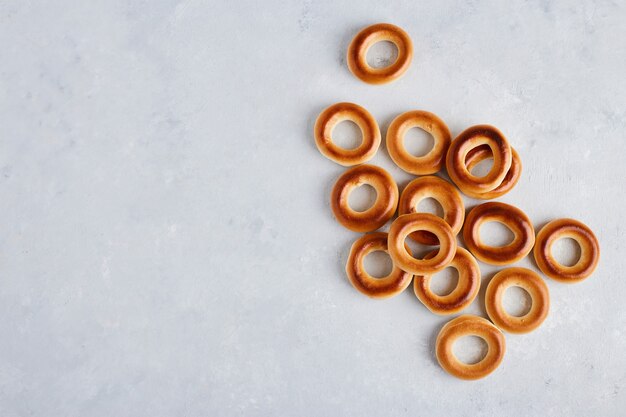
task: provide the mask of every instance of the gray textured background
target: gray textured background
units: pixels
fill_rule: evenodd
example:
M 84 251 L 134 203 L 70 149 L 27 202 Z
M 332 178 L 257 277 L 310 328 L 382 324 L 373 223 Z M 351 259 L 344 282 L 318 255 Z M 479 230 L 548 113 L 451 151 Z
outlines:
M 60 416 L 471 415 L 623 415 L 626 404 L 626 255 L 624 216 L 626 175 L 626 4 L 622 1 L 397 1 L 322 2 L 110 1 L 43 1 L 3 0 L 0 6 L 0 416 Z M 521 155 L 525 169 L 519 186 L 501 200 L 521 207 L 537 225 L 561 216 L 578 217 L 595 231 L 603 248 L 601 263 L 592 279 L 571 287 L 547 280 L 552 295 L 552 311 L 543 326 L 527 336 L 507 336 L 508 351 L 501 367 L 489 378 L 473 383 L 459 381 L 442 372 L 433 355 L 434 337 L 447 318 L 431 315 L 409 290 L 395 298 L 379 302 L 362 297 L 348 283 L 342 270 L 350 243 L 359 236 L 340 227 L 329 212 L 328 191 L 343 168 L 323 158 L 312 144 L 312 124 L 320 110 L 335 101 L 355 101 L 370 110 L 384 129 L 396 114 L 413 108 L 427 109 L 443 117 L 455 135 L 474 123 L 491 123 L 502 129 Z M 415 60 L 403 80 L 377 88 L 357 81 L 345 67 L 345 47 L 359 28 L 382 20 L 404 27 L 415 42 Z M 391 163 L 383 147 L 373 161 L 389 170 L 403 187 L 410 178 Z M 484 289 L 468 311 L 481 314 Z M 496 268 L 481 264 L 485 285 Z M 528 258 L 518 265 L 533 267 Z

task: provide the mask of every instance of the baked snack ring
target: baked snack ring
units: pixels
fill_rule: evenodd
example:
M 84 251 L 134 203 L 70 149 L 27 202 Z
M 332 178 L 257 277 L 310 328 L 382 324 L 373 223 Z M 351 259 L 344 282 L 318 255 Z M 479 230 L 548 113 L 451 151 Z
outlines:
M 436 176 L 425 176 L 413 180 L 406 186 L 401 194 L 398 207 L 398 213 L 401 215 L 417 212 L 417 208 L 421 200 L 428 198 L 432 198 L 440 204 L 443 210 L 443 218 L 451 227 L 454 234 L 457 235 L 462 227 L 465 215 L 465 209 L 463 200 L 456 188 L 448 182 Z M 429 245 L 438 245 L 437 238 L 431 233 L 424 231 L 417 231 L 408 235 L 414 240 L 421 243 Z
M 445 268 L 453 259 L 457 249 L 456 238 L 449 225 L 442 219 L 430 213 L 413 213 L 404 215 L 395 219 L 391 225 L 388 236 L 388 247 L 389 253 L 394 263 L 403 270 L 416 275 L 425 275 L 435 273 Z M 408 235 L 416 230 L 425 230 L 435 234 L 439 242 L 439 249 L 436 255 L 428 259 L 417 259 L 412 256 L 410 252 L 406 250 L 405 241 Z
M 387 298 L 398 294 L 407 288 L 411 281 L 413 275 L 403 271 L 394 265 L 390 274 L 382 278 L 376 278 L 370 275 L 365 269 L 363 263 L 365 257 L 370 253 L 376 251 L 381 251 L 388 252 L 387 247 L 387 233 L 379 232 L 364 235 L 353 243 L 346 265 L 346 272 L 350 282 L 357 290 L 366 295 L 373 298 Z M 407 247 L 407 251 L 411 250 Z
M 462 192 L 472 198 L 487 200 L 498 198 L 507 193 L 515 187 L 521 175 L 522 167 L 521 159 L 515 149 L 511 148 L 512 154 L 512 160 L 511 165 L 506 175 L 501 183 L 493 190 L 482 193 L 475 193 L 466 189 Z M 484 160 L 492 157 L 491 151 L 488 145 L 482 145 L 471 150 L 466 157 L 466 164 L 468 171 L 471 171 L 476 165 Z
M 404 74 L 411 64 L 413 53 L 413 49 L 411 39 L 405 31 L 395 25 L 384 23 L 379 23 L 367 27 L 363 29 L 354 37 L 349 46 L 347 52 L 347 63 L 350 70 L 356 77 L 369 84 L 384 84 L 395 80 L 399 78 Z M 390 65 L 383 68 L 373 68 L 367 62 L 367 53 L 370 47 L 379 41 L 387 41 L 391 42 L 396 46 L 398 53 L 397 59 Z
M 481 317 L 470 315 L 462 315 L 445 324 L 439 333 L 436 342 L 436 356 L 439 363 L 446 372 L 458 378 L 468 380 L 474 380 L 482 378 L 493 372 L 502 362 L 506 348 L 505 338 L 502 332 L 489 321 Z M 459 338 L 471 335 L 480 337 L 487 343 L 488 351 L 485 357 L 479 362 L 472 364 L 463 363 L 456 357 L 453 351 L 454 342 Z
M 510 205 L 498 202 L 488 202 L 474 207 L 467 216 L 463 230 L 463 236 L 466 246 L 477 259 L 483 262 L 494 265 L 505 265 L 513 263 L 522 259 L 530 252 L 535 242 L 534 230 L 530 219 L 519 209 Z M 480 228 L 485 222 L 496 221 L 508 227 L 514 233 L 514 240 L 510 243 L 501 247 L 490 246 L 483 243 L 480 237 Z
M 550 304 L 549 290 L 542 278 L 534 272 L 525 268 L 507 268 L 499 272 L 492 278 L 487 287 L 485 298 L 485 305 L 487 313 L 494 324 L 499 328 L 507 332 L 520 334 L 529 332 L 540 326 L 548 315 Z M 527 291 L 531 298 L 532 302 L 531 308 L 525 315 L 517 317 L 508 314 L 502 305 L 502 299 L 506 289 L 512 286 L 517 286 Z
M 343 102 L 334 104 L 322 111 L 316 121 L 314 128 L 314 134 L 316 145 L 321 153 L 327 158 L 344 166 L 351 166 L 360 164 L 368 161 L 376 154 L 381 142 L 381 136 L 379 127 L 373 116 L 365 108 L 353 103 Z M 332 137 L 332 132 L 336 125 L 345 120 L 349 120 L 353 122 L 360 128 L 362 135 L 362 141 L 360 145 L 353 149 L 346 149 L 339 146 L 334 143 Z
M 543 273 L 549 277 L 558 281 L 566 283 L 574 283 L 583 280 L 591 275 L 597 266 L 600 255 L 600 249 L 598 240 L 592 231 L 585 224 L 573 219 L 558 219 L 550 222 L 541 229 L 537 235 L 536 243 L 534 249 L 534 257 L 538 266 Z M 551 248 L 554 242 L 562 238 L 570 238 L 574 240 L 579 244 L 581 251 L 580 257 L 574 266 L 565 266 L 557 262 L 552 255 Z
M 476 125 L 465 130 L 452 142 L 448 150 L 446 160 L 446 167 L 451 180 L 464 192 L 483 193 L 493 190 L 501 184 L 510 168 L 512 159 L 511 147 L 503 134 L 495 127 L 488 125 Z M 492 168 L 486 176 L 478 177 L 471 174 L 466 165 L 467 156 L 471 150 L 483 145 L 488 145 L 491 150 L 494 161 Z
M 457 251 L 449 266 L 458 270 L 458 281 L 456 287 L 447 295 L 439 295 L 430 290 L 430 284 L 432 276 L 428 275 L 418 276 L 414 276 L 414 291 L 418 299 L 432 312 L 436 314 L 448 315 L 460 312 L 471 304 L 477 295 L 480 287 L 481 279 L 481 272 L 478 264 L 472 255 L 466 250 L 457 246 Z M 436 251 L 427 254 L 426 258 L 433 257 Z
M 416 110 L 403 113 L 395 118 L 389 126 L 386 136 L 386 146 L 391 158 L 400 168 L 409 173 L 416 175 L 427 175 L 437 173 L 445 164 L 445 159 L 448 148 L 451 142 L 451 134 L 447 126 L 444 121 L 434 114 L 426 111 Z M 428 153 L 422 156 L 415 156 L 408 152 L 405 147 L 404 142 L 406 132 L 415 126 L 429 133 L 434 138 L 434 146 Z
M 386 223 L 395 213 L 398 201 L 398 188 L 392 177 L 383 168 L 366 164 L 348 169 L 338 178 L 331 192 L 330 202 L 333 213 L 338 222 L 348 229 L 358 232 L 369 232 L 377 229 Z M 377 196 L 373 205 L 365 211 L 359 212 L 352 209 L 349 205 L 348 199 L 351 191 L 363 184 L 368 184 L 376 190 Z

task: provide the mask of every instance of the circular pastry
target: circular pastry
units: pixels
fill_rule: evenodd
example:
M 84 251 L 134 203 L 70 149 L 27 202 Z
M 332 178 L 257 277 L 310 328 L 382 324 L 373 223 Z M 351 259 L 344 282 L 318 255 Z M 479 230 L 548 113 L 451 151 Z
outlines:
M 378 23 L 365 28 L 356 35 L 348 47 L 347 56 L 347 61 L 349 69 L 356 77 L 369 84 L 384 84 L 395 80 L 399 78 L 404 74 L 411 64 L 413 53 L 413 49 L 411 39 L 405 31 L 395 25 L 383 23 Z M 384 68 L 373 68 L 367 62 L 367 53 L 370 47 L 381 41 L 388 41 L 394 44 L 399 52 L 396 61 Z
M 453 259 L 457 249 L 456 238 L 449 225 L 442 219 L 430 213 L 412 213 L 400 216 L 391 224 L 388 237 L 388 245 L 389 253 L 395 265 L 405 271 L 418 275 L 425 275 L 435 273 L 445 268 Z M 436 255 L 429 259 L 417 259 L 412 256 L 410 252 L 406 250 L 405 241 L 407 236 L 411 233 L 418 230 L 425 230 L 434 234 L 437 238 L 440 246 Z
M 414 283 L 414 291 L 418 299 L 432 312 L 436 314 L 447 315 L 457 313 L 469 306 L 473 301 L 477 295 L 480 287 L 481 273 L 478 264 L 472 255 L 466 250 L 458 246 L 456 253 L 453 259 L 449 265 L 457 270 L 459 275 L 457 285 L 451 293 L 442 296 L 435 293 L 430 289 L 430 283 L 432 276 L 428 275 L 422 276 L 415 276 Z M 427 260 L 437 252 L 431 252 L 426 257 Z
M 498 328 L 511 333 L 528 333 L 540 326 L 547 316 L 549 311 L 550 301 L 548 288 L 544 281 L 534 272 L 525 268 L 509 268 L 500 271 L 492 278 L 487 287 L 485 298 L 485 304 L 486 310 L 491 320 Z M 512 286 L 517 286 L 527 291 L 531 297 L 532 303 L 530 310 L 525 315 L 518 317 L 509 315 L 502 306 L 502 299 L 506 289 Z
M 381 135 L 377 122 L 367 110 L 357 104 L 344 102 L 332 105 L 324 110 L 317 118 L 314 129 L 314 135 L 316 144 L 320 152 L 327 158 L 344 166 L 351 166 L 363 163 L 369 160 L 374 156 L 378 149 L 381 141 Z M 345 120 L 349 120 L 353 122 L 360 128 L 362 135 L 362 141 L 360 145 L 353 149 L 347 149 L 340 147 L 333 142 L 332 137 L 332 132 L 336 125 Z
M 409 173 L 416 175 L 427 175 L 436 173 L 444 166 L 446 153 L 451 142 L 451 134 L 446 124 L 438 117 L 434 114 L 426 111 L 415 110 L 404 113 L 396 117 L 391 123 L 387 131 L 386 140 L 387 149 L 391 158 L 400 168 Z M 434 139 L 434 146 L 426 155 L 420 156 L 414 156 L 407 151 L 404 145 L 404 138 L 407 131 L 414 127 L 418 127 L 431 134 Z
M 498 202 L 488 202 L 474 207 L 467 216 L 463 230 L 463 236 L 466 246 L 477 259 L 483 262 L 494 265 L 507 265 L 520 260 L 528 254 L 534 245 L 535 239 L 534 229 L 530 220 L 520 209 L 510 205 Z M 507 226 L 514 233 L 514 239 L 510 244 L 500 247 L 489 246 L 482 243 L 479 232 L 483 223 L 495 221 Z
M 446 160 L 446 167 L 451 180 L 464 192 L 483 193 L 494 189 L 502 183 L 511 165 L 512 155 L 511 148 L 505 136 L 495 127 L 488 125 L 477 125 L 469 128 L 462 132 L 451 144 L 448 150 Z M 494 161 L 493 166 L 488 174 L 483 177 L 477 177 L 471 174 L 466 165 L 467 156 L 471 150 L 482 145 L 488 145 L 491 150 Z
M 364 258 L 370 253 L 376 251 L 383 251 L 388 253 L 387 246 L 387 233 L 378 232 L 364 235 L 353 243 L 346 265 L 346 273 L 351 283 L 357 290 L 366 295 L 373 298 L 387 298 L 398 294 L 406 289 L 410 283 L 413 276 L 394 265 L 390 274 L 382 278 L 376 278 L 370 275 L 365 269 L 363 263 Z M 411 251 L 407 245 L 407 251 Z
M 506 348 L 505 338 L 502 332 L 486 319 L 471 315 L 462 315 L 445 324 L 439 333 L 436 342 L 436 354 L 438 362 L 446 372 L 458 378 L 468 380 L 474 380 L 482 378 L 493 372 L 502 362 Z M 487 343 L 488 351 L 485 357 L 480 361 L 474 364 L 467 364 L 460 361 L 453 352 L 453 346 L 456 340 L 465 336 L 476 336 L 481 338 Z
M 521 175 L 522 167 L 521 159 L 515 149 L 511 148 L 512 154 L 512 160 L 511 165 L 506 175 L 501 184 L 494 189 L 483 193 L 476 193 L 466 190 L 462 190 L 466 195 L 473 198 L 486 200 L 498 198 L 507 193 L 515 187 Z M 492 158 L 492 154 L 488 145 L 482 145 L 473 149 L 468 153 L 466 161 L 467 170 L 470 171 L 479 163 L 488 158 Z
M 462 227 L 465 215 L 465 210 L 463 200 L 455 187 L 447 181 L 435 176 L 426 176 L 415 179 L 408 184 L 403 191 L 400 197 L 398 212 L 401 215 L 417 212 L 417 208 L 421 200 L 428 198 L 432 198 L 438 202 L 443 209 L 443 219 L 450 225 L 454 235 L 458 234 Z M 418 231 L 408 235 L 414 240 L 420 243 L 431 245 L 438 245 L 437 238 L 431 233 L 424 231 Z
M 538 266 L 545 275 L 560 282 L 573 283 L 583 280 L 591 275 L 597 266 L 599 260 L 600 252 L 599 244 L 597 239 L 593 232 L 585 224 L 573 219 L 559 219 L 552 221 L 546 225 L 539 231 L 534 249 L 534 257 Z M 570 238 L 576 241 L 579 245 L 581 249 L 580 257 L 576 264 L 572 266 L 566 266 L 559 263 L 554 258 L 551 251 L 552 244 L 562 238 Z
M 368 232 L 377 229 L 386 223 L 395 213 L 398 202 L 398 188 L 392 177 L 382 168 L 367 164 L 351 168 L 344 172 L 337 180 L 331 192 L 331 208 L 338 222 L 348 229 L 358 232 Z M 376 190 L 377 196 L 373 206 L 364 211 L 359 212 L 352 209 L 349 205 L 348 199 L 351 191 L 363 184 L 368 184 Z

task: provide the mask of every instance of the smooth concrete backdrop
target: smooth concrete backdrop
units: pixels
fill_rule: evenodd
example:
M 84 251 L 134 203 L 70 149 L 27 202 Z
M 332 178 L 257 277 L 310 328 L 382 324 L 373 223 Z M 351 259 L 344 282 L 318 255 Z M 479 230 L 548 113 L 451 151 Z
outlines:
M 626 252 L 624 219 L 626 175 L 626 4 L 622 1 L 318 1 L 44 1 L 3 0 L 0 4 L 0 412 L 1 416 L 337 416 L 341 415 L 552 416 L 623 416 L 626 405 Z M 508 350 L 503 364 L 492 376 L 477 382 L 461 382 L 440 370 L 433 353 L 435 335 L 448 318 L 431 315 L 409 291 L 387 301 L 370 300 L 355 292 L 342 272 L 350 243 L 359 236 L 337 225 L 330 212 L 327 193 L 343 168 L 323 158 L 313 144 L 312 127 L 318 112 L 335 101 L 355 101 L 370 110 L 384 130 L 395 115 L 410 109 L 426 109 L 443 117 L 455 135 L 474 123 L 491 123 L 501 128 L 521 155 L 525 167 L 518 187 L 500 200 L 521 207 L 538 227 L 553 218 L 568 216 L 582 220 L 596 232 L 602 247 L 601 265 L 588 281 L 571 287 L 547 280 L 553 300 L 550 316 L 539 330 L 524 336 L 507 335 Z M 344 57 L 350 39 L 362 26 L 382 21 L 398 24 L 412 36 L 415 60 L 403 80 L 384 86 L 367 86 L 348 73 Z M 387 168 L 403 187 L 412 178 L 395 167 L 383 146 L 372 162 Z M 482 294 L 496 268 L 481 264 L 484 290 L 468 311 L 483 315 Z M 518 265 L 535 268 L 528 258 Z

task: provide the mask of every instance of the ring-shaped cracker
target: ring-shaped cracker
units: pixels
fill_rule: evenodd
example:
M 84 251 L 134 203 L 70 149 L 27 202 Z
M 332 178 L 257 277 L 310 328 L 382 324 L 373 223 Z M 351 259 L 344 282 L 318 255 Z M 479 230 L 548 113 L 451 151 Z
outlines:
M 458 378 L 468 380 L 474 380 L 482 378 L 493 372 L 503 360 L 506 348 L 505 337 L 499 329 L 486 319 L 471 315 L 462 315 L 445 324 L 439 333 L 436 342 L 436 357 L 443 369 L 450 374 Z M 488 349 L 486 356 L 478 362 L 473 364 L 467 364 L 460 361 L 453 352 L 453 346 L 456 340 L 465 336 L 476 336 L 481 338 L 487 343 Z
M 519 334 L 530 332 L 540 326 L 548 315 L 550 304 L 549 290 L 542 278 L 537 274 L 529 269 L 517 268 L 509 268 L 499 271 L 490 281 L 486 289 L 485 302 L 486 311 L 493 323 L 499 328 L 507 332 Z M 506 290 L 512 286 L 517 286 L 527 291 L 531 298 L 531 306 L 529 311 L 522 316 L 513 316 L 507 313 L 502 304 L 502 299 Z
M 443 210 L 443 218 L 451 227 L 454 234 L 457 235 L 462 227 L 465 215 L 465 208 L 463 200 L 456 188 L 448 182 L 436 176 L 425 176 L 413 180 L 405 187 L 401 194 L 398 207 L 398 213 L 401 215 L 417 212 L 417 208 L 421 200 L 428 198 L 432 198 L 440 204 Z M 424 231 L 418 231 L 408 235 L 414 240 L 420 243 L 437 246 L 438 242 L 435 236 L 428 232 Z
M 501 184 L 510 168 L 512 159 L 512 153 L 510 145 L 504 135 L 495 127 L 488 125 L 476 125 L 465 130 L 452 142 L 448 150 L 446 160 L 446 167 L 449 175 L 453 182 L 464 192 L 482 193 L 493 190 Z M 488 174 L 482 177 L 478 177 L 471 174 L 466 165 L 467 155 L 474 149 L 487 144 L 491 150 L 494 160 L 493 165 Z
M 579 221 L 572 219 L 559 219 L 551 221 L 538 232 L 533 254 L 537 264 L 541 271 L 549 277 L 558 281 L 566 283 L 573 283 L 581 281 L 590 276 L 596 268 L 599 261 L 600 253 L 599 243 L 595 235 L 588 226 Z M 580 247 L 581 251 L 580 257 L 574 266 L 565 266 L 556 261 L 551 252 L 551 248 L 554 242 L 562 238 L 570 238 L 576 241 Z
M 368 161 L 376 154 L 381 142 L 381 136 L 379 127 L 373 116 L 365 108 L 353 103 L 344 102 L 334 104 L 322 111 L 316 121 L 314 128 L 314 134 L 316 145 L 321 153 L 327 158 L 343 166 L 351 166 L 360 164 Z M 341 122 L 346 120 L 352 121 L 360 128 L 362 136 L 362 140 L 359 146 L 353 149 L 342 148 L 333 142 L 332 135 L 334 128 Z
M 504 195 L 513 189 L 519 180 L 522 170 L 522 164 L 518 153 L 511 147 L 512 155 L 512 160 L 511 165 L 506 175 L 501 183 L 493 190 L 482 193 L 475 193 L 468 190 L 463 190 L 463 193 L 472 198 L 487 200 L 498 198 Z M 471 150 L 467 155 L 466 164 L 468 171 L 470 171 L 479 163 L 488 158 L 492 158 L 492 154 L 488 145 L 482 145 Z
M 458 270 L 458 281 L 456 286 L 448 295 L 439 295 L 435 293 L 430 289 L 431 275 L 417 276 L 414 277 L 414 291 L 418 299 L 433 313 L 443 315 L 448 315 L 460 312 L 471 304 L 476 297 L 479 291 L 481 282 L 481 274 L 479 266 L 477 262 L 469 252 L 461 247 L 457 247 L 457 251 L 449 266 Z M 428 254 L 426 258 L 433 256 L 437 251 Z
M 387 246 L 387 233 L 379 232 L 364 235 L 353 243 L 346 265 L 346 272 L 350 282 L 357 290 L 366 295 L 373 298 L 387 298 L 398 294 L 406 289 L 410 283 L 413 275 L 402 270 L 394 265 L 389 275 L 381 278 L 376 278 L 372 276 L 365 270 L 363 262 L 365 257 L 370 253 L 376 251 L 383 251 L 388 253 Z M 408 252 L 410 250 L 407 245 Z
M 494 265 L 507 265 L 523 259 L 532 249 L 535 242 L 534 230 L 531 222 L 524 212 L 513 206 L 498 202 L 488 202 L 474 207 L 467 215 L 463 229 L 463 236 L 466 246 L 477 259 L 483 262 Z M 513 241 L 505 246 L 499 247 L 490 246 L 483 243 L 480 237 L 480 229 L 483 223 L 494 221 L 501 223 L 511 230 L 514 235 Z
M 404 113 L 396 117 L 391 123 L 387 131 L 386 138 L 386 146 L 391 158 L 400 168 L 409 173 L 416 175 L 426 175 L 433 174 L 441 170 L 445 164 L 446 153 L 451 142 L 451 134 L 447 126 L 444 121 L 434 114 L 426 111 L 416 110 Z M 434 140 L 433 148 L 426 154 L 422 156 L 415 156 L 408 152 L 405 147 L 404 142 L 405 135 L 407 131 L 415 127 L 419 128 L 430 134 Z
M 347 63 L 350 70 L 356 77 L 369 84 L 384 84 L 395 80 L 401 77 L 407 70 L 411 64 L 413 53 L 413 49 L 411 39 L 405 31 L 395 25 L 384 23 L 379 23 L 367 27 L 362 30 L 354 37 L 349 46 L 347 52 Z M 396 46 L 398 53 L 397 58 L 391 65 L 381 68 L 373 68 L 367 62 L 367 52 L 372 45 L 382 41 L 388 41 L 392 43 Z
M 338 178 L 331 192 L 331 208 L 338 222 L 348 229 L 358 232 L 369 232 L 379 228 L 392 218 L 396 210 L 398 202 L 398 189 L 396 183 L 387 171 L 376 166 L 366 164 L 348 169 Z M 368 184 L 376 190 L 377 196 L 373 205 L 365 211 L 359 212 L 352 209 L 349 205 L 348 199 L 350 192 L 362 184 Z
M 412 213 L 400 216 L 391 224 L 388 237 L 388 247 L 389 253 L 394 263 L 401 269 L 416 275 L 426 275 L 438 272 L 445 268 L 453 259 L 457 249 L 456 237 L 447 223 L 442 219 L 430 213 Z M 439 249 L 436 255 L 429 259 L 415 259 L 410 252 L 406 250 L 405 241 L 408 235 L 418 230 L 425 230 L 431 232 L 437 237 L 439 244 Z

